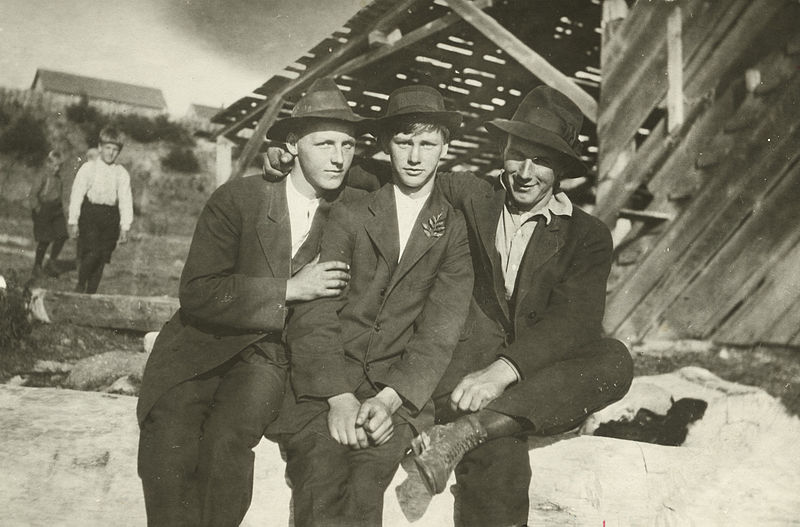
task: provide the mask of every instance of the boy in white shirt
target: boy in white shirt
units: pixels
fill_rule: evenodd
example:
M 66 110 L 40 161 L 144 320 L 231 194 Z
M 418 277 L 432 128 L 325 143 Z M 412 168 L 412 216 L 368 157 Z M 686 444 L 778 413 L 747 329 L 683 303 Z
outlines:
M 117 244 L 126 242 L 133 218 L 132 198 L 129 175 L 126 169 L 115 162 L 123 146 L 123 135 L 115 127 L 107 126 L 100 131 L 97 158 L 86 162 L 78 171 L 71 189 L 68 218 L 68 231 L 71 238 L 78 238 L 78 280 L 76 292 L 92 294 L 96 292 L 106 263 L 110 262 L 111 255 Z

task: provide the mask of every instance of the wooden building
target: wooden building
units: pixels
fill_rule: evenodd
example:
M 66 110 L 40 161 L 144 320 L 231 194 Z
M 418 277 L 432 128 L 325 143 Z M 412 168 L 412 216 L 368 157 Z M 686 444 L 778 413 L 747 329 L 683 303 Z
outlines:
M 797 163 L 800 105 L 800 4 L 792 0 L 562 0 L 374 0 L 334 33 L 256 89 L 218 114 L 214 121 L 223 126 L 219 136 L 241 149 L 231 177 L 243 175 L 263 146 L 264 133 L 275 119 L 286 116 L 305 88 L 319 76 L 333 76 L 358 114 L 380 116 L 389 92 L 405 83 L 426 83 L 441 90 L 449 107 L 463 113 L 466 123 L 450 149 L 444 168 L 489 171 L 500 167 L 499 158 L 482 125 L 486 119 L 510 116 L 525 93 L 542 82 L 561 90 L 580 106 L 587 118 L 581 134 L 585 162 L 593 167 L 592 176 L 567 188 L 572 199 L 606 221 L 615 233 L 616 253 L 609 288 L 606 330 L 626 340 L 700 338 L 747 346 L 760 343 L 800 346 L 800 205 L 800 168 Z M 359 142 L 366 155 L 377 153 L 375 142 L 367 137 Z
M 50 94 L 60 100 L 65 106 L 78 103 L 82 97 L 86 97 L 89 103 L 106 113 L 133 113 L 153 117 L 163 114 L 168 110 L 163 94 L 160 89 L 83 76 L 38 68 L 32 83 L 31 90 Z

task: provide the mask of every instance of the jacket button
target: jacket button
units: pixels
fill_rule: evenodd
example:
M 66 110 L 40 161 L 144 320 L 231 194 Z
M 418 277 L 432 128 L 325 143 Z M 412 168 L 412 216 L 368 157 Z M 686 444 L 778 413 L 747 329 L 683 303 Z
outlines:
M 373 327 L 374 331 L 376 332 L 380 332 L 381 330 L 381 328 L 380 323 L 378 323 L 376 322 Z
M 365 366 L 365 371 L 369 372 L 370 370 L 370 366 L 371 365 L 367 364 Z
M 530 319 L 534 319 L 537 317 L 537 313 L 536 311 L 532 311 L 528 313 L 528 318 Z
M 382 288 L 379 293 L 381 297 L 384 297 L 386 293 L 386 288 Z

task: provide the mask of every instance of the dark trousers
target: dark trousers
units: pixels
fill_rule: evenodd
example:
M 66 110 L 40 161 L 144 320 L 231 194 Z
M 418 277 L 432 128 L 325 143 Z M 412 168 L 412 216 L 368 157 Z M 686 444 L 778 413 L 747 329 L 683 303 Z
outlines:
M 394 419 L 394 435 L 386 444 L 357 451 L 337 443 L 329 434 L 326 412 L 319 415 L 299 432 L 282 441 L 287 461 L 287 475 L 291 484 L 294 509 L 294 527 L 327 527 L 378 526 L 382 524 L 384 494 L 409 446 L 413 435 L 412 426 L 398 418 Z
M 78 222 L 79 229 L 78 246 L 78 283 L 76 287 L 77 292 L 92 294 L 96 292 L 103 273 L 104 267 L 110 260 L 120 234 L 120 214 L 117 206 L 92 204 L 85 198 L 81 208 L 81 212 Z
M 276 417 L 281 404 L 286 374 L 285 367 L 274 363 L 260 351 L 250 348 L 218 368 L 173 387 L 157 401 L 142 425 L 139 447 L 139 473 L 143 484 L 148 526 L 222 527 L 239 525 L 249 507 L 252 495 L 254 454 L 252 450 L 259 442 L 267 425 Z
M 602 339 L 586 345 L 580 357 L 556 363 L 518 382 L 486 408 L 532 423 L 531 435 L 543 436 L 558 434 L 579 426 L 588 414 L 599 410 L 623 397 L 629 388 L 632 378 L 632 360 L 626 347 L 619 341 L 612 339 Z M 466 455 L 455 470 L 457 484 L 454 515 L 456 527 L 503 527 L 526 524 L 529 510 L 529 487 L 531 476 L 526 437 L 505 437 L 490 440 Z M 445 398 L 437 400 L 437 421 L 450 421 L 453 417 Z

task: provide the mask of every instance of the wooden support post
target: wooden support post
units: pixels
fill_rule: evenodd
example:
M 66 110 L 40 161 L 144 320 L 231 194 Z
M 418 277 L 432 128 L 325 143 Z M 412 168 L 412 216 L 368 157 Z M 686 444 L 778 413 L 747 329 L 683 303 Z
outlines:
M 667 22 L 667 69 L 668 81 L 667 104 L 668 133 L 672 133 L 678 130 L 684 122 L 683 66 L 682 37 L 682 15 L 680 6 L 675 6 L 669 15 Z
M 562 92 L 576 104 L 587 118 L 593 122 L 597 121 L 597 102 L 575 82 L 548 62 L 490 16 L 485 13 L 471 2 L 467 0 L 447 0 L 448 4 L 453 11 L 493 42 L 521 65 L 541 80 L 546 84 Z
M 274 97 L 266 108 L 251 136 L 245 145 L 237 160 L 236 167 L 231 175 L 231 179 L 241 177 L 247 169 L 254 158 L 258 153 L 260 147 L 265 139 L 265 133 L 275 121 L 283 105 L 284 101 L 283 97 Z
M 224 136 L 218 136 L 216 140 L 216 186 L 218 187 L 229 179 L 232 171 L 232 142 Z

